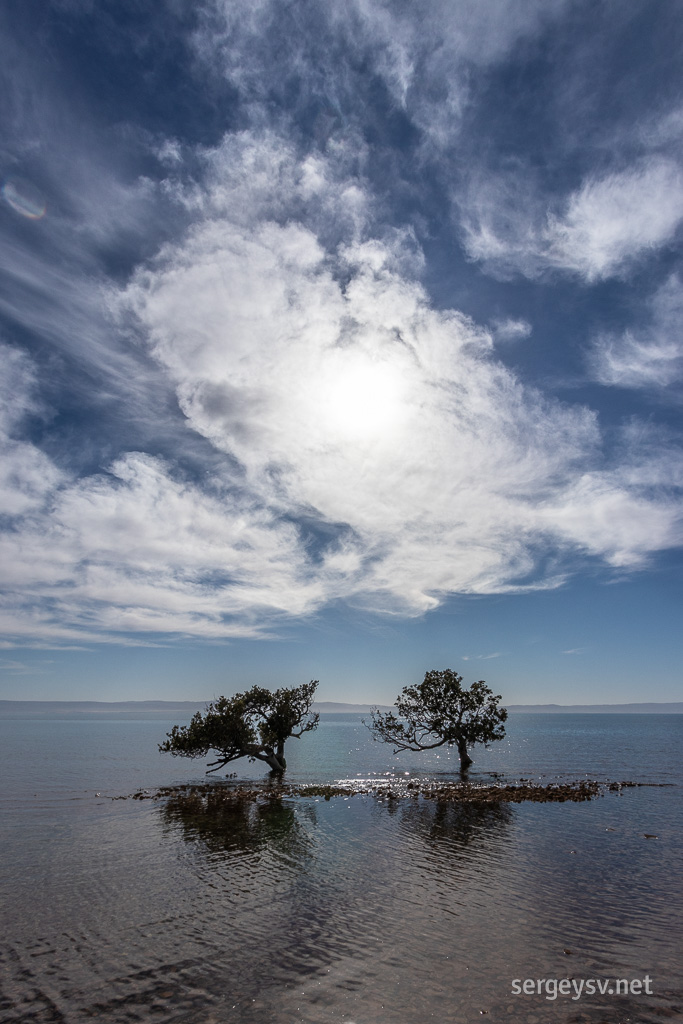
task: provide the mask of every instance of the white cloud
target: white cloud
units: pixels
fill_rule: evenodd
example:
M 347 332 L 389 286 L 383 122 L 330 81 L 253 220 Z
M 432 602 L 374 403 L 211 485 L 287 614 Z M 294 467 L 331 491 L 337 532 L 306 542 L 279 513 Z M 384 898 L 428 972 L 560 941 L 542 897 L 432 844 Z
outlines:
M 470 100 L 469 77 L 473 68 L 481 69 L 503 59 L 523 39 L 539 33 L 549 22 L 561 18 L 568 0 L 556 0 L 551 6 L 542 0 L 509 0 L 502 18 L 498 0 L 427 0 L 418 6 L 391 3 L 386 0 L 331 0 L 316 11 L 315 31 L 309 34 L 290 18 L 289 9 L 272 0 L 211 0 L 201 9 L 201 24 L 194 37 L 197 52 L 204 63 L 230 80 L 250 102 L 255 122 L 264 117 L 273 91 L 280 88 L 289 67 L 294 71 L 303 96 L 326 101 L 331 129 L 333 137 L 354 135 L 358 101 L 351 64 L 369 63 L 396 105 L 407 113 L 423 134 L 425 146 L 439 149 L 452 145 L 460 132 L 462 115 Z M 352 59 L 340 74 L 339 52 Z
M 458 313 L 432 311 L 421 287 L 399 274 L 395 252 L 378 241 L 351 241 L 330 255 L 306 226 L 257 219 L 249 229 L 240 221 L 210 219 L 195 228 L 182 246 L 166 249 L 153 270 L 139 274 L 126 295 L 147 332 L 155 355 L 171 375 L 190 425 L 244 465 L 249 483 L 265 502 L 288 509 L 311 508 L 326 521 L 351 526 L 365 569 L 349 590 L 361 600 L 414 613 L 434 606 L 444 591 L 504 589 L 532 567 L 522 538 L 530 499 L 553 478 L 570 473 L 572 463 L 597 440 L 591 414 L 549 405 L 489 359 L 490 337 Z M 222 185 L 226 211 L 230 181 Z
M 588 176 L 576 191 L 566 196 L 563 201 L 545 199 L 533 176 L 519 166 L 502 175 L 473 174 L 469 188 L 459 202 L 465 248 L 471 258 L 480 261 L 493 273 L 505 277 L 518 271 L 532 278 L 553 269 L 576 274 L 591 282 L 627 272 L 634 261 L 672 241 L 683 218 L 683 173 L 677 162 L 655 154 L 642 159 L 625 170 L 609 174 Z
M 505 342 L 516 341 L 530 336 L 532 332 L 532 325 L 523 319 L 515 319 L 510 318 L 503 320 L 496 320 L 492 321 L 492 326 L 496 342 Z
M 636 135 L 640 142 L 648 149 L 667 148 L 672 145 L 678 147 L 683 136 L 683 105 L 667 110 L 658 117 L 648 117 L 637 126 Z M 633 135 L 633 126 L 629 124 L 629 135 Z
M 38 407 L 33 397 L 35 382 L 33 369 L 27 357 L 17 350 L 0 344 L 0 454 L 0 515 L 9 516 L 23 515 L 31 510 L 41 507 L 59 483 L 62 475 L 46 456 L 32 443 L 11 436 L 28 413 L 38 413 Z
M 640 330 L 633 329 L 626 331 L 623 335 L 603 334 L 596 341 L 590 356 L 590 365 L 595 376 L 602 384 L 633 388 L 644 387 L 665 387 L 680 381 L 683 376 L 683 288 L 679 275 L 672 275 L 658 290 L 652 298 L 650 305 L 651 323 Z
M 680 451 L 667 451 L 664 447 L 661 452 L 651 452 L 649 459 L 640 465 L 635 462 L 608 473 L 585 472 L 564 491 L 560 492 L 539 508 L 539 514 L 556 536 L 562 537 L 592 555 L 599 555 L 615 568 L 632 569 L 643 565 L 651 552 L 679 546 L 683 540 L 683 521 L 679 492 L 683 482 L 683 458 Z
M 182 245 L 166 248 L 153 269 L 138 274 L 125 296 L 148 334 L 155 355 L 173 378 L 181 404 L 192 428 L 238 459 L 263 502 L 286 510 L 311 509 L 326 522 L 347 524 L 354 536 L 342 558 L 353 570 L 342 589 L 346 596 L 368 607 L 415 613 L 434 607 L 447 592 L 488 592 L 517 587 L 533 568 L 532 544 L 549 530 L 613 561 L 638 561 L 647 546 L 632 519 L 649 507 L 647 497 L 636 507 L 623 483 L 596 473 L 596 489 L 612 505 L 618 529 L 598 537 L 595 487 L 580 502 L 571 489 L 577 466 L 591 461 L 599 439 L 594 417 L 587 410 L 548 403 L 490 358 L 490 336 L 455 311 L 433 311 L 421 286 L 402 274 L 396 250 L 376 240 L 361 241 L 359 220 L 348 221 L 351 241 L 330 252 L 307 226 L 270 218 L 269 200 L 262 195 L 248 208 L 230 197 L 241 194 L 243 176 L 218 154 L 214 155 L 223 177 L 207 200 L 215 204 L 218 193 L 224 217 L 198 223 Z M 329 169 L 321 164 L 319 206 L 340 193 L 339 183 L 331 184 Z M 277 181 L 296 182 L 286 151 L 278 164 Z M 574 512 L 538 510 L 561 493 Z M 654 548 L 670 538 L 665 527 L 673 510 L 655 508 L 663 523 Z M 292 199 L 297 187 L 283 190 Z M 615 554 L 621 516 L 622 534 Z
M 486 271 L 497 277 L 508 278 L 519 272 L 532 278 L 541 274 L 547 265 L 546 249 L 547 213 L 541 186 L 535 179 L 532 171 L 516 162 L 504 172 L 494 173 L 475 167 L 470 170 L 467 186 L 453 192 L 453 201 L 462 235 L 463 246 L 470 259 L 480 262 Z
M 548 233 L 548 259 L 564 269 L 575 270 L 589 281 L 607 277 L 623 268 L 628 262 L 644 252 L 661 246 L 672 239 L 683 216 L 683 174 L 678 164 L 663 158 L 651 158 L 623 172 L 586 180 L 580 190 L 569 197 L 566 211 L 561 218 L 551 218 Z
M 51 637 L 55 639 L 104 639 L 108 633 L 168 632 L 218 638 L 263 634 L 274 617 L 306 614 L 319 604 L 322 581 L 311 578 L 295 527 L 277 522 L 271 514 L 223 494 L 208 495 L 194 486 L 172 479 L 165 464 L 149 456 L 133 453 L 113 464 L 111 476 L 95 476 L 65 486 L 54 495 L 54 506 L 48 514 L 26 518 L 17 532 L 0 537 L 0 553 L 8 598 L 0 613 L 0 627 L 4 634 Z M 331 569 L 327 575 L 332 582 L 340 570 Z
M 371 610 L 406 615 L 422 614 L 450 593 L 489 593 L 559 585 L 563 577 L 561 553 L 581 551 L 620 567 L 638 567 L 651 552 L 679 542 L 678 507 L 664 487 L 667 466 L 649 461 L 601 471 L 599 427 L 591 411 L 546 400 L 494 360 L 491 335 L 455 310 L 435 310 L 415 276 L 422 257 L 409 230 L 373 235 L 373 199 L 363 181 L 346 176 L 333 159 L 300 160 L 274 136 L 244 134 L 207 153 L 208 184 L 183 196 L 196 221 L 183 240 L 165 246 L 109 303 L 130 327 L 130 317 L 177 396 L 188 430 L 240 465 L 231 481 L 209 474 L 190 480 L 172 462 L 140 452 L 125 452 L 104 472 L 76 479 L 60 474 L 43 453 L 20 438 L 21 417 L 30 407 L 31 369 L 8 350 L 7 359 L 21 370 L 9 398 L 17 413 L 7 422 L 7 443 L 21 446 L 23 461 L 38 460 L 17 489 L 27 502 L 0 543 L 7 595 L 0 611 L 0 629 L 5 636 L 62 643 L 170 633 L 216 639 L 269 635 L 285 620 L 311 614 L 333 600 L 345 600 Z M 552 575 L 540 576 L 535 555 L 550 548 L 556 553 Z M 311 540 L 303 521 L 319 525 L 326 540 Z
M 3 435 L 8 435 L 18 426 L 26 414 L 38 412 L 38 405 L 34 395 L 36 380 L 33 366 L 27 355 L 20 350 L 0 342 L 0 363 L 3 372 L 0 376 L 0 430 Z
M 297 530 L 247 499 L 228 494 L 217 480 L 208 489 L 174 479 L 164 461 L 139 453 L 128 453 L 110 466 L 110 472 L 76 480 L 59 471 L 44 453 L 27 441 L 15 439 L 7 431 L 19 432 L 23 415 L 37 408 L 32 396 L 36 380 L 29 360 L 7 345 L 0 352 L 3 362 L 5 429 L 0 438 L 3 456 L 0 478 L 0 509 L 11 527 L 0 534 L 0 561 L 5 592 L 0 609 L 0 631 L 7 636 L 61 640 L 106 639 L 111 632 L 178 632 L 217 638 L 263 634 L 273 616 L 305 614 L 319 604 L 322 582 L 312 578 Z M 345 567 L 332 565 L 322 576 L 332 585 Z

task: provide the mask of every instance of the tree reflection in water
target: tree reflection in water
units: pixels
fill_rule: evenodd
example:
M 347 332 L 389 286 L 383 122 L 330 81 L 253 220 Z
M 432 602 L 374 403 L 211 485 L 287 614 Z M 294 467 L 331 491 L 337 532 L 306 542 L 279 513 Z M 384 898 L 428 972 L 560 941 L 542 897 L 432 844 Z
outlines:
M 270 851 L 297 861 L 311 856 L 311 842 L 307 826 L 315 825 L 315 808 L 308 805 L 303 822 L 291 802 L 286 804 L 277 793 L 232 790 L 225 787 L 216 786 L 179 791 L 171 795 L 160 808 L 164 822 L 180 833 L 186 841 L 202 843 L 211 854 L 257 854 Z
M 208 851 L 215 866 L 221 855 L 226 863 L 235 855 L 273 856 L 287 861 L 292 869 L 314 857 L 322 864 L 338 856 L 350 837 L 346 828 L 342 844 L 330 834 L 329 812 L 324 815 L 324 826 L 320 827 L 317 802 L 310 798 L 284 796 L 276 789 L 239 790 L 223 786 L 203 786 L 172 792 L 160 809 L 164 823 L 188 842 L 199 843 Z M 474 844 L 478 857 L 502 847 L 513 813 L 508 804 L 431 800 L 420 797 L 387 799 L 380 796 L 351 800 L 359 811 L 346 823 L 359 840 L 362 834 L 364 852 L 385 847 L 389 838 L 387 832 L 395 833 L 397 828 L 402 841 L 397 846 L 395 837 L 386 849 L 386 855 L 393 858 L 409 852 L 449 862 L 449 875 L 456 861 L 470 861 L 469 847 Z M 347 802 L 333 797 L 330 809 L 347 807 Z M 373 827 L 361 807 L 370 812 L 377 830 Z M 439 868 L 435 861 L 432 869 L 438 874 Z M 330 839 L 334 850 L 326 849 Z M 348 885 L 353 885 L 355 880 L 349 876 Z M 367 867 L 362 874 L 367 879 Z M 354 850 L 361 852 L 355 842 Z
M 456 990 L 463 994 L 471 983 L 456 951 L 466 930 L 468 950 L 476 960 L 491 951 L 493 919 L 480 908 L 482 887 L 494 890 L 499 883 L 493 865 L 507 844 L 514 810 L 507 805 L 445 802 L 411 797 L 391 800 L 367 795 L 346 799 L 279 796 L 264 789 L 244 793 L 224 787 L 173 793 L 159 810 L 170 836 L 182 837 L 184 849 L 200 854 L 190 862 L 201 886 L 191 897 L 195 913 L 201 910 L 202 940 L 215 971 L 205 969 L 204 984 L 211 995 L 227 999 L 238 1008 L 241 1024 L 301 1016 L 303 992 L 313 1020 L 337 1020 L 340 1009 L 364 1007 L 366 1019 L 397 1019 L 395 1013 L 411 1011 L 413 1019 L 425 1019 L 428 1009 L 448 1007 Z M 445 967 L 425 973 L 425 963 Z
M 512 820 L 513 811 L 508 803 L 484 803 L 448 801 L 415 800 L 410 802 L 402 801 L 400 805 L 400 827 L 413 837 L 421 839 L 427 852 L 456 861 L 464 858 L 469 859 L 468 847 L 475 843 L 478 856 L 485 850 L 490 851 L 492 847 L 499 847 Z

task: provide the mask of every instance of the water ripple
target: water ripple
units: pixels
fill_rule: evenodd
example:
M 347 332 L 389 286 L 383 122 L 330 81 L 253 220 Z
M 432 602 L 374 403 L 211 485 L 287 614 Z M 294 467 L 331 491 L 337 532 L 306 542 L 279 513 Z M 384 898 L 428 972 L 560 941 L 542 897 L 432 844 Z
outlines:
M 264 1024 L 301 1021 L 311 1024 L 397 1024 L 437 1020 L 442 1024 L 469 1024 L 480 1019 L 538 1024 L 633 1021 L 644 1024 L 683 1017 L 679 962 L 683 903 L 679 889 L 683 830 L 679 789 L 630 790 L 581 804 L 458 804 L 418 797 L 391 799 L 387 791 L 414 777 L 375 764 L 368 772 L 329 771 L 328 778 L 383 779 L 386 792 L 377 796 L 259 798 L 233 806 L 205 800 L 107 801 L 82 792 L 76 799 L 41 797 L 24 808 L 16 792 L 4 817 L 0 867 L 0 907 L 4 928 L 0 949 L 0 1018 L 8 1024 L 101 1020 L 124 1024 L 145 1019 L 193 1024 Z M 512 995 L 512 978 L 643 978 L 647 973 L 655 980 L 653 997 L 584 997 L 578 1002 Z M 547 759 L 543 771 L 549 779 L 561 775 L 566 747 Z M 660 779 L 670 771 L 660 761 L 650 773 Z M 157 784 L 152 774 L 129 786 Z M 541 754 L 528 758 L 537 768 Z

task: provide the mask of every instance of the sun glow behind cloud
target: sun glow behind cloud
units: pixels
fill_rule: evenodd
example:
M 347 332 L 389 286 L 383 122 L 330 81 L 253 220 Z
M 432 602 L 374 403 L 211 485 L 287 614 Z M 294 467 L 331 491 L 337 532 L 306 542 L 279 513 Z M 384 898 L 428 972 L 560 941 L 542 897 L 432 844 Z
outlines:
M 269 635 L 278 625 L 343 601 L 375 611 L 417 616 L 454 594 L 484 594 L 553 587 L 595 560 L 624 572 L 646 565 L 650 554 L 680 543 L 681 446 L 656 429 L 637 442 L 638 427 L 606 426 L 599 409 L 525 371 L 558 344 L 589 347 L 594 336 L 572 320 L 576 293 L 561 292 L 563 341 L 537 319 L 531 291 L 477 291 L 484 275 L 526 274 L 535 297 L 561 280 L 585 296 L 609 277 L 621 281 L 679 237 L 683 193 L 670 118 L 634 139 L 613 164 L 600 157 L 552 186 L 518 157 L 486 167 L 477 135 L 475 79 L 516 55 L 520 39 L 533 43 L 573 5 L 514 2 L 503 20 L 496 0 L 452 6 L 433 0 L 419 13 L 377 2 L 325 4 L 315 25 L 295 25 L 289 5 L 201 2 L 197 30 L 187 42 L 197 62 L 182 73 L 228 82 L 237 95 L 235 120 L 199 136 L 131 130 L 144 153 L 136 182 L 100 154 L 89 163 L 79 141 L 72 162 L 81 177 L 41 218 L 16 190 L 0 207 L 15 231 L 0 252 L 12 287 L 0 310 L 57 353 L 57 376 L 83 372 L 83 382 L 64 384 L 67 411 L 91 400 L 91 428 L 106 411 L 114 430 L 77 446 L 67 413 L 61 443 L 40 443 L 50 432 L 53 363 L 17 357 L 21 334 L 8 331 L 2 357 L 10 368 L 0 496 L 9 527 L 0 542 L 8 588 L 2 621 L 6 634 L 61 640 L 152 632 L 209 637 Z M 604 385 L 672 389 L 680 377 L 680 275 L 672 274 L 666 287 L 651 285 L 650 322 L 627 329 L 615 318 L 577 361 Z M 300 93 L 287 91 L 279 60 L 299 81 Z M 346 78 L 326 54 L 344 54 Z M 454 307 L 474 309 L 487 328 Z
M 387 361 L 373 361 L 365 355 L 342 349 L 330 354 L 327 370 L 322 380 L 311 382 L 316 401 L 320 407 L 320 419 L 324 434 L 329 433 L 331 439 L 336 438 L 370 442 L 381 439 L 391 440 L 404 418 L 407 388 L 398 368 Z
M 265 635 L 282 617 L 307 615 L 339 599 L 376 611 L 419 616 L 451 593 L 491 593 L 557 586 L 564 577 L 563 550 L 630 568 L 677 539 L 677 507 L 652 489 L 665 483 L 672 461 L 650 458 L 647 478 L 599 463 L 600 430 L 591 410 L 546 399 L 496 360 L 491 335 L 455 310 L 435 310 L 416 276 L 421 261 L 407 232 L 372 238 L 372 194 L 346 182 L 334 163 L 319 160 L 313 178 L 285 142 L 272 135 L 245 134 L 207 154 L 209 186 L 184 195 L 178 182 L 168 184 L 196 213 L 185 237 L 167 245 L 122 288 L 110 289 L 106 302 L 121 326 L 139 336 L 175 393 L 188 430 L 234 460 L 237 476 L 206 481 L 183 479 L 171 461 L 138 452 L 123 453 L 104 474 L 69 480 L 47 466 L 32 514 L 4 547 L 5 563 L 16 584 L 2 621 L 5 632 L 68 640 L 119 632 L 169 632 L 210 637 Z M 17 450 L 8 432 L 7 449 L 16 463 L 14 508 L 29 500 L 29 467 L 45 456 L 28 446 Z M 325 544 L 315 549 L 296 519 L 303 513 L 325 529 Z M 287 217 L 304 192 L 315 213 L 306 226 Z M 277 183 L 253 188 L 254 167 L 279 167 Z M 31 371 L 27 365 L 13 397 L 30 407 Z M 326 225 L 346 224 L 344 239 L 325 244 Z M 554 551 L 549 570 L 539 570 L 537 552 Z

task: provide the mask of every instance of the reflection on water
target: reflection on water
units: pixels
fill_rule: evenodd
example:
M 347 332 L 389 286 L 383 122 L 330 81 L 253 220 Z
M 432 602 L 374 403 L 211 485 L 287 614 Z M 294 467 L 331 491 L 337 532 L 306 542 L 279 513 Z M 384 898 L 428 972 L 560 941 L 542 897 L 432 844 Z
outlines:
M 400 812 L 401 828 L 411 837 L 419 837 L 429 851 L 440 858 L 445 856 L 456 861 L 466 857 L 466 847 L 475 839 L 479 847 L 497 844 L 503 839 L 506 827 L 511 822 L 512 812 L 508 804 L 490 804 L 482 805 L 471 803 L 459 804 L 446 801 L 434 801 L 416 800 L 388 807 L 389 813 Z
M 388 790 L 376 796 L 274 797 L 264 786 L 254 799 L 240 800 L 221 783 L 157 803 L 62 797 L 23 809 L 16 800 L 4 818 L 0 854 L 0 1020 L 11 1022 L 143 1021 L 254 1024 L 423 1024 L 468 1024 L 481 1020 L 544 1024 L 653 1023 L 683 1017 L 679 962 L 683 906 L 679 887 L 683 826 L 679 788 L 632 790 L 580 804 L 458 804 L 422 798 L 391 799 Z M 558 998 L 513 995 L 511 979 L 645 978 L 653 978 L 654 996 Z M 647 767 L 655 776 L 670 777 L 677 763 L 669 743 L 666 754 Z M 339 748 L 350 749 L 355 726 L 333 728 Z M 555 762 L 569 761 L 569 747 L 554 752 Z M 583 761 L 599 756 L 591 747 Z M 537 748 L 530 761 L 542 762 Z
M 160 813 L 165 824 L 178 831 L 185 840 L 202 842 L 210 854 L 258 854 L 268 851 L 296 863 L 311 853 L 307 830 L 303 828 L 294 807 L 277 798 L 242 798 L 239 793 L 217 786 L 206 792 L 195 790 L 177 792 L 164 802 Z M 308 806 L 306 818 L 315 826 L 315 810 Z
M 313 835 L 318 822 L 317 799 L 285 800 L 280 793 L 254 790 L 245 793 L 217 785 L 213 787 L 188 787 L 187 791 L 179 789 L 162 802 L 158 813 L 168 829 L 189 842 L 201 843 L 211 856 L 206 863 L 214 866 L 228 861 L 214 856 L 220 853 L 262 855 L 268 853 L 297 864 L 312 856 L 314 848 Z M 428 800 L 416 797 L 410 800 L 384 799 L 380 796 L 373 804 L 390 818 L 397 817 L 404 840 L 410 843 L 419 838 L 428 852 L 457 861 L 465 856 L 465 849 L 474 839 L 485 847 L 487 835 L 497 843 L 512 817 L 509 804 L 458 803 L 446 800 Z M 346 798 L 340 805 L 353 809 Z
M 241 1020 L 279 1019 L 284 1006 L 298 1020 L 302 1001 L 308 1006 L 304 1020 L 342 1020 L 360 1000 L 365 1020 L 388 1020 L 389 1007 L 398 996 L 397 1014 L 428 999 L 452 1001 L 451 980 L 465 977 L 469 968 L 461 962 L 452 921 L 475 895 L 496 884 L 496 863 L 514 814 L 507 805 L 458 805 L 419 799 L 404 801 L 360 797 L 325 800 L 237 799 L 228 790 L 217 788 L 213 795 L 178 794 L 158 810 L 168 841 L 180 836 L 191 852 L 191 867 L 211 890 L 214 912 L 238 901 L 242 912 L 248 907 L 248 920 L 242 919 L 239 946 L 231 953 L 231 970 L 237 976 L 249 974 L 250 982 L 242 994 L 238 986 L 230 991 Z M 443 1005 L 444 1020 L 454 1020 L 451 1006 Z M 441 975 L 426 976 L 438 964 Z
M 35 850 L 25 866 L 31 881 L 14 905 L 8 887 L 2 889 L 7 936 L 0 946 L 3 1020 L 45 1022 L 150 1020 L 252 1024 L 274 1022 L 390 1024 L 436 1019 L 449 1024 L 467 1024 L 482 1018 L 540 1024 L 633 1020 L 642 1024 L 675 1016 L 682 1000 L 677 978 L 681 902 L 671 862 L 678 856 L 680 832 L 661 830 L 660 846 L 646 840 L 637 827 L 652 810 L 642 791 L 585 804 L 541 805 L 460 805 L 423 799 L 389 800 L 369 796 L 235 800 L 217 786 L 215 795 L 185 794 L 159 804 L 114 803 L 55 838 L 48 859 Z M 655 996 L 549 1001 L 511 995 L 512 978 L 642 978 L 649 973 L 655 980 Z M 653 797 L 664 802 L 672 791 L 658 790 Z

